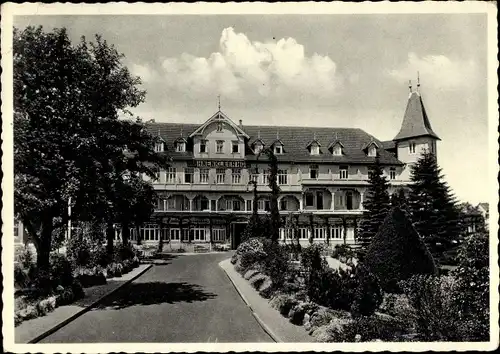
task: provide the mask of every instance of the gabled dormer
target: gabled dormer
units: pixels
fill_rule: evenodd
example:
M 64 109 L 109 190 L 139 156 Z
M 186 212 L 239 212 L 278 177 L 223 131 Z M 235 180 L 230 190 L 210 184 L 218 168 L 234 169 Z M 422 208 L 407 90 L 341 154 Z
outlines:
M 183 137 L 179 137 L 174 141 L 175 151 L 178 152 L 186 152 L 187 140 Z
M 236 124 L 228 117 L 220 110 L 216 113 L 209 119 L 191 134 L 190 133 L 189 138 L 192 138 L 196 136 L 203 136 L 206 128 L 215 122 L 217 125 L 217 131 L 222 132 L 226 128 L 233 130 L 235 135 L 239 138 L 244 138 L 249 139 L 249 136 L 243 131 L 241 127 Z
M 258 138 L 251 144 L 252 149 L 254 153 L 254 154 L 258 154 L 264 149 L 265 145 L 265 144 L 262 139 Z
M 344 153 L 344 145 L 337 139 L 336 139 L 330 143 L 328 147 L 328 150 L 335 156 L 342 156 Z
M 161 137 L 159 128 L 158 130 L 158 134 L 156 139 L 155 146 L 154 148 L 155 152 L 164 152 L 165 150 L 166 144 L 165 140 Z
M 363 151 L 370 157 L 376 157 L 378 156 L 378 152 L 380 148 L 378 144 L 375 141 L 371 140 L 370 142 L 366 144 L 363 148 Z
M 275 155 L 281 155 L 285 152 L 283 143 L 280 139 L 276 139 L 271 145 L 272 150 Z
M 314 139 L 307 143 L 306 148 L 309 151 L 310 155 L 320 155 L 321 152 L 320 147 L 321 149 L 321 145 L 318 140 L 314 137 Z

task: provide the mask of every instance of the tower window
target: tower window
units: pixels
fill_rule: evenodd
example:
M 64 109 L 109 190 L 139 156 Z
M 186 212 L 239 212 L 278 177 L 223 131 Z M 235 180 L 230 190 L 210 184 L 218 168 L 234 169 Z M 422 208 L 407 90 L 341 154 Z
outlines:
M 414 142 L 410 142 L 409 145 L 409 153 L 411 154 L 415 154 L 416 152 L 416 144 Z
M 237 141 L 233 141 L 232 144 L 232 152 L 235 153 L 239 153 L 239 142 Z
M 396 178 L 396 169 L 394 168 L 390 168 L 389 175 L 391 180 L 397 179 Z

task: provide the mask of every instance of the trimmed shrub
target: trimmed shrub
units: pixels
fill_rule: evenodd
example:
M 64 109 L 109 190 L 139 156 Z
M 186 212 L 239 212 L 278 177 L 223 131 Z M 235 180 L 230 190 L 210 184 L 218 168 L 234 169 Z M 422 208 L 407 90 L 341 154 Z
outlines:
M 274 287 L 277 289 L 281 288 L 285 282 L 290 270 L 289 263 L 290 256 L 285 247 L 279 245 L 278 243 L 267 240 L 264 243 L 264 247 L 266 254 L 265 258 L 263 260 L 263 269 L 265 274 L 269 275 L 272 281 Z
M 415 314 L 407 296 L 403 294 L 384 294 L 383 300 L 379 308 L 380 311 L 394 317 L 398 320 L 406 321 L 408 324 L 413 323 Z
M 62 287 L 70 286 L 73 282 L 73 267 L 70 261 L 64 255 L 55 253 L 57 254 L 51 254 L 50 259 L 50 274 L 51 278 L 52 288 L 55 289 L 59 286 L 64 286 Z
M 344 328 L 353 321 L 349 319 L 339 318 L 333 318 L 330 322 L 324 325 L 313 330 L 311 334 L 314 338 L 315 342 L 329 343 L 336 342 L 341 342 L 344 335 Z
M 318 309 L 318 305 L 314 303 L 310 302 L 299 302 L 298 304 L 293 307 L 290 311 L 288 315 L 290 322 L 297 325 L 301 325 L 303 323 L 304 317 L 306 313 L 310 313 Z
M 436 274 L 436 269 L 433 258 L 408 218 L 405 213 L 398 208 L 393 208 L 386 217 L 379 231 L 375 236 L 368 249 L 364 259 L 364 263 L 379 280 L 383 290 L 387 292 L 399 292 L 398 282 L 407 279 L 416 274 Z
M 251 270 L 246 271 L 244 275 L 244 279 L 248 280 L 254 276 L 260 273 L 258 270 L 254 269 L 249 269 Z
M 87 237 L 84 236 L 80 237 L 74 237 L 69 239 L 67 246 L 67 255 L 70 260 L 77 266 L 87 266 L 91 264 L 92 256 L 92 247 L 93 249 L 92 241 Z
M 291 308 L 296 305 L 297 305 L 299 301 L 293 296 L 291 295 L 284 294 L 280 294 L 276 296 L 270 301 L 271 308 L 272 307 L 276 309 L 280 312 L 280 314 L 286 317 L 289 313 Z
M 254 289 L 258 290 L 260 287 L 268 278 L 266 275 L 260 274 L 259 274 L 250 279 L 250 283 Z
M 124 260 L 133 259 L 136 255 L 135 251 L 132 245 L 131 244 L 125 245 L 122 243 L 120 243 L 116 245 L 114 249 L 115 253 L 114 258 L 115 262 L 123 262 Z

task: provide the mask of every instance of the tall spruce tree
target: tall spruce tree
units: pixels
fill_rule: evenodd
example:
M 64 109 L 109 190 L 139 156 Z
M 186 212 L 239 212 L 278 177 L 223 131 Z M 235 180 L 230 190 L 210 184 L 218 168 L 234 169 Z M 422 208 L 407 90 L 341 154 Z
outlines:
M 411 166 L 411 179 L 410 192 L 408 198 L 408 204 L 414 226 L 426 244 L 435 259 L 439 261 L 443 253 L 457 246 L 460 233 L 459 214 L 455 199 L 448 185 L 443 179 L 442 170 L 438 165 L 434 154 L 425 151 L 416 163 Z
M 379 230 L 391 206 L 388 191 L 389 184 L 386 177 L 383 174 L 383 170 L 378 157 L 377 157 L 374 165 L 369 173 L 369 185 L 363 205 L 364 211 L 360 224 L 358 235 L 358 241 L 362 247 L 360 252 L 361 257 L 365 253 L 373 238 Z

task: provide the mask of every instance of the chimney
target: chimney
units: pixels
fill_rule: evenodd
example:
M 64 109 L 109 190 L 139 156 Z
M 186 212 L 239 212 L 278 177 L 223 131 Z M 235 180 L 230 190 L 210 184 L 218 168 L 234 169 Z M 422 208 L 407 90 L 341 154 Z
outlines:
M 239 123 L 239 127 L 242 128 L 242 121 L 240 118 Z

